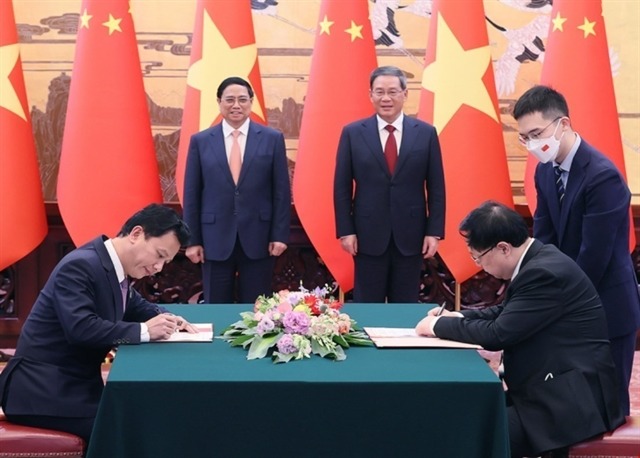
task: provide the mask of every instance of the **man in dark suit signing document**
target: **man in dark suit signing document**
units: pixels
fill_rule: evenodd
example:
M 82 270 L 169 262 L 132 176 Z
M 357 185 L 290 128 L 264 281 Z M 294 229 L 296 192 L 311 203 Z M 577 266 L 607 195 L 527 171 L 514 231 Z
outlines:
M 607 324 L 601 301 L 588 277 L 575 262 L 556 248 L 529 237 L 526 223 L 517 212 L 501 204 L 489 201 L 472 211 L 459 226 L 460 232 L 465 238 L 472 259 L 488 273 L 500 279 L 511 280 L 502 304 L 483 309 L 444 313 L 436 317 L 437 307 L 415 327 L 418 334 L 478 344 L 489 350 L 504 350 L 504 379 L 507 386 L 507 407 L 511 453 L 511 458 L 532 457 L 549 452 L 552 457 L 568 457 L 568 446 L 615 428 L 625 422 L 618 400 L 617 380 L 607 335 Z

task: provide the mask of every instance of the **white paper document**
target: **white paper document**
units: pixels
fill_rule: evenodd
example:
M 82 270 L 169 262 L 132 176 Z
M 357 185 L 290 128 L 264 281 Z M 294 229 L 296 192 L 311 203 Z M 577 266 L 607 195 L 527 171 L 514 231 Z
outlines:
M 190 324 L 200 332 L 194 334 L 186 332 L 175 332 L 169 339 L 154 342 L 213 342 L 213 325 L 210 323 L 192 323 Z
M 465 343 L 433 337 L 418 336 L 414 328 L 395 328 L 373 327 L 363 327 L 364 331 L 366 332 L 377 347 L 384 348 L 448 348 L 471 349 L 483 349 L 478 345 Z

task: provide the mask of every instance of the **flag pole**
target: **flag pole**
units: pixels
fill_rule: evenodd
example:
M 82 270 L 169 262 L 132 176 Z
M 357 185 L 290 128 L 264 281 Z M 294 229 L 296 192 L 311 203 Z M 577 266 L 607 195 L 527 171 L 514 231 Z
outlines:
M 460 310 L 461 302 L 461 294 L 460 283 L 456 281 L 455 286 L 455 293 L 454 308 L 455 312 Z

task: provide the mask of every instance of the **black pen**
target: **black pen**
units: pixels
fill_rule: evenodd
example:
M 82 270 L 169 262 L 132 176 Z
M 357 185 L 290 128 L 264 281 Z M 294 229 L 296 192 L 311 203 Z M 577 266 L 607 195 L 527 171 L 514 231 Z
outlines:
M 445 300 L 439 309 L 435 316 L 440 316 L 443 312 L 445 308 L 446 304 L 446 302 Z

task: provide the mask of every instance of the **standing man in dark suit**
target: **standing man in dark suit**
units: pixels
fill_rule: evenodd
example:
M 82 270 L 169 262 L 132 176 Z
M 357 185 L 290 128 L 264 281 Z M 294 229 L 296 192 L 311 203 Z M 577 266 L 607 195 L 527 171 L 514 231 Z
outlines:
M 169 208 L 152 204 L 132 216 L 124 225 L 116 238 L 99 237 L 65 256 L 55 268 L 38 297 L 22 329 L 14 356 L 0 375 L 0 403 L 9 421 L 19 424 L 69 432 L 78 435 L 88 442 L 103 388 L 101 365 L 110 348 L 120 344 L 131 344 L 166 339 L 177 330 L 195 331 L 188 322 L 145 300 L 129 284 L 129 278 L 138 279 L 157 273 L 176 255 L 181 246 L 188 242 L 189 230 L 175 212 Z
M 562 95 L 549 87 L 536 86 L 524 93 L 514 106 L 514 116 L 518 123 L 521 141 L 540 162 L 536 168 L 535 181 L 537 192 L 537 206 L 534 216 L 533 235 L 542 242 L 554 244 L 577 263 L 592 281 L 602 301 L 606 313 L 613 357 L 620 383 L 620 399 L 624 413 L 629 414 L 629 384 L 633 362 L 637 331 L 640 326 L 640 299 L 637 280 L 629 250 L 629 209 L 631 194 L 621 174 L 609 159 L 591 146 L 572 129 L 566 101 Z
M 607 338 L 606 318 L 599 297 L 585 273 L 569 258 L 552 245 L 546 245 L 535 239 L 529 238 L 527 225 L 518 213 L 499 203 L 489 201 L 472 211 L 460 225 L 460 232 L 465 237 L 472 259 L 488 273 L 498 278 L 511 281 L 502 304 L 484 309 L 459 312 L 445 311 L 441 317 L 434 308 L 416 327 L 416 333 L 482 345 L 486 350 L 504 350 L 504 379 L 508 388 L 507 397 L 511 458 L 535 456 L 552 450 L 554 457 L 568 457 L 568 446 L 617 427 L 625 422 L 617 396 L 615 372 Z
M 406 76 L 398 67 L 378 67 L 372 73 L 370 79 L 370 96 L 377 115 L 347 125 L 343 130 L 338 147 L 334 186 L 334 203 L 337 235 L 344 250 L 354 256 L 355 266 L 354 302 L 382 302 L 409 303 L 418 301 L 422 259 L 435 256 L 439 241 L 444 235 L 445 213 L 445 188 L 440 146 L 435 128 L 429 124 L 407 116 L 402 111 L 408 94 Z
M 249 82 L 237 77 L 231 77 L 224 80 L 216 90 L 222 122 L 192 136 L 187 158 L 184 187 L 184 217 L 192 232 L 192 238 L 186 254 L 193 263 L 203 263 L 203 279 L 204 301 L 208 303 L 234 303 L 237 278 L 238 303 L 254 303 L 258 296 L 272 292 L 272 277 L 275 260 L 287 247 L 290 225 L 291 195 L 284 137 L 281 132 L 255 123 L 249 120 L 254 94 Z

